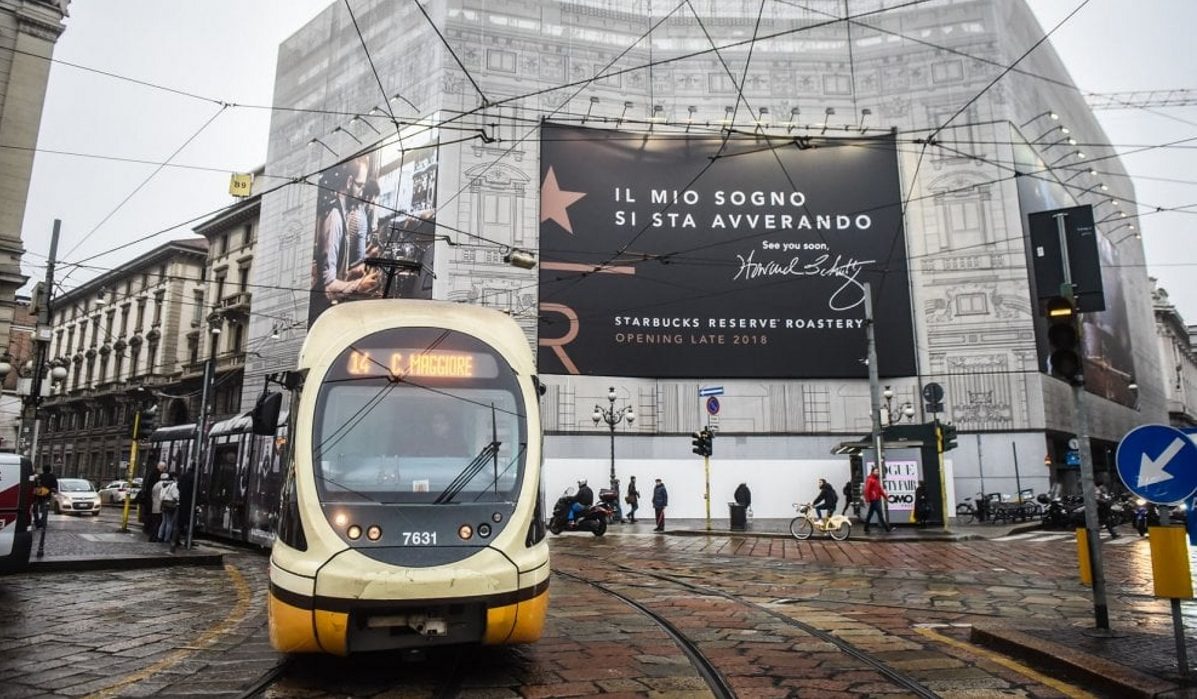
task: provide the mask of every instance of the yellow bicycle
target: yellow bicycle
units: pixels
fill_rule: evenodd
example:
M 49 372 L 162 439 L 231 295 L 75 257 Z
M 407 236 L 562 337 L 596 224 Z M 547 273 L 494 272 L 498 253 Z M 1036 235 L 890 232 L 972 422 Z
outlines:
M 837 541 L 842 541 L 848 539 L 851 533 L 852 523 L 845 515 L 833 514 L 825 520 L 816 519 L 813 507 L 809 504 L 803 504 L 795 503 L 794 506 L 799 515 L 792 519 L 789 526 L 791 534 L 798 540 L 805 540 L 811 537 L 816 530 L 827 534 Z

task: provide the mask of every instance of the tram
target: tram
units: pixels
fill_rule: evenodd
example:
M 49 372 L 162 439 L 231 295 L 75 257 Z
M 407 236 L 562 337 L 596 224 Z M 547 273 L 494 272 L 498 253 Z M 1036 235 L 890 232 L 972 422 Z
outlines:
M 277 534 L 270 559 L 269 634 L 272 645 L 281 652 L 335 654 L 449 644 L 512 644 L 533 642 L 541 636 L 548 604 L 549 558 L 541 482 L 542 440 L 538 401 L 540 391 L 527 338 L 511 318 L 492 309 L 434 301 L 374 300 L 337 305 L 324 312 L 311 327 L 294 372 L 285 381 L 292 390 L 287 467 L 283 482 Z M 270 401 L 259 401 L 253 419 L 270 426 Z

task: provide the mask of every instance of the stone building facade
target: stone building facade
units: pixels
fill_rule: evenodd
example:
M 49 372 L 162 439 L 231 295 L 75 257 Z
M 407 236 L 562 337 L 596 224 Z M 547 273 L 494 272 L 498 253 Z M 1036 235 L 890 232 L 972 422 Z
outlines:
M 27 280 L 20 269 L 25 250 L 21 232 L 46 88 L 54 46 L 63 29 L 69 0 L 3 0 L 0 4 L 0 140 L 6 147 L 0 151 L 0 347 L 6 347 L 16 307 L 15 295 Z
M 1163 419 L 1166 403 L 1141 244 L 1125 228 L 1137 224 L 1134 186 L 1056 54 L 1046 43 L 990 88 L 992 80 L 1044 34 L 1021 0 L 942 0 L 909 7 L 887 0 L 847 2 L 853 21 L 843 21 L 844 3 L 819 0 L 807 4 L 695 1 L 693 11 L 644 0 L 435 0 L 424 5 L 448 46 L 414 7 L 377 0 L 353 6 L 371 61 L 367 61 L 345 6 L 334 4 L 280 47 L 275 106 L 266 173 L 305 180 L 264 196 L 254 303 L 250 343 L 272 334 L 277 318 L 306 319 L 322 171 L 375 146 L 395 149 L 395 133 L 410 143 L 438 123 L 432 297 L 508 310 L 537 343 L 540 319 L 537 272 L 515 269 L 503 260 L 513 248 L 537 250 L 541 217 L 539 143 L 541 119 L 646 134 L 720 133 L 720 129 L 826 137 L 870 133 L 896 133 L 917 366 L 913 375 L 888 378 L 897 402 L 917 406 L 916 421 L 928 419 L 921 392 L 932 381 L 945 389 L 942 418 L 958 426 L 961 446 L 949 454 L 949 497 L 1077 484 L 1067 447 L 1074 430 L 1070 388 L 1043 372 L 1044 324 L 1030 291 L 1034 279 L 1027 213 L 1084 203 L 1095 207 L 1102 251 L 1117 262 L 1105 269 L 1109 321 L 1086 330 L 1093 357 L 1111 379 L 1088 397 L 1094 461 L 1106 471 L 1118 438 L 1134 425 Z M 830 456 L 833 446 L 870 430 L 869 384 L 863 378 L 815 379 L 801 375 L 763 380 L 725 379 L 715 366 L 704 380 L 572 375 L 547 376 L 543 408 L 550 493 L 579 477 L 607 474 L 607 430 L 589 417 L 611 387 L 639 415 L 634 427 L 620 427 L 615 467 L 619 476 L 665 477 L 681 517 L 701 514 L 703 484 L 689 451 L 688 434 L 708 420 L 696 390 L 707 383 L 725 387 L 711 485 L 720 494 L 747 477 L 762 496 L 753 500 L 758 516 L 781 516 L 823 476 L 835 481 L 848 476 L 847 459 Z M 294 363 L 303 335 L 293 331 L 249 362 L 250 375 Z M 260 379 L 246 379 L 245 396 L 261 390 Z
M 37 458 L 55 464 L 57 473 L 103 481 L 124 477 L 129 457 L 130 429 L 135 411 L 155 407 L 161 424 L 186 423 L 196 419 L 200 384 L 190 341 L 207 326 L 207 312 L 196 293 L 204 294 L 208 242 L 201 238 L 169 242 L 52 300 L 52 340 L 49 355 L 53 364 L 67 368 L 69 373 L 55 395 L 45 401 L 42 408 L 43 433 L 39 441 Z
M 1180 428 L 1197 428 L 1197 357 L 1193 345 L 1193 326 L 1187 325 L 1175 306 L 1171 303 L 1167 291 L 1157 286 L 1152 295 L 1161 365 L 1165 376 L 1164 386 L 1166 394 L 1169 425 Z

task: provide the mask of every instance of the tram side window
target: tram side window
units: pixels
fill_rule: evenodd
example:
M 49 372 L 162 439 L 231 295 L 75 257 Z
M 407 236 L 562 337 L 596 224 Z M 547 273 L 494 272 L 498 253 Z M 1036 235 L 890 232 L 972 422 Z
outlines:
M 301 551 L 308 550 L 300 515 L 296 488 L 294 468 L 288 468 L 286 480 L 283 486 L 278 527 L 278 538 L 286 545 Z
M 232 498 L 237 482 L 237 460 L 239 445 L 235 443 L 215 445 L 213 449 L 213 476 L 211 493 L 215 499 L 226 500 Z

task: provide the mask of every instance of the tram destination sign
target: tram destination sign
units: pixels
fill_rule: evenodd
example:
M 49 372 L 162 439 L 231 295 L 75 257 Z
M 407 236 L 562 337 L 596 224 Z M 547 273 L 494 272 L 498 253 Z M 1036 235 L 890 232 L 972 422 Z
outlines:
M 864 283 L 871 282 L 882 376 L 915 373 L 911 304 L 894 138 L 804 139 L 682 134 L 648 134 L 548 124 L 542 127 L 541 164 L 539 367 L 543 373 L 660 377 L 791 377 L 864 378 L 868 369 L 861 360 L 866 345 Z

